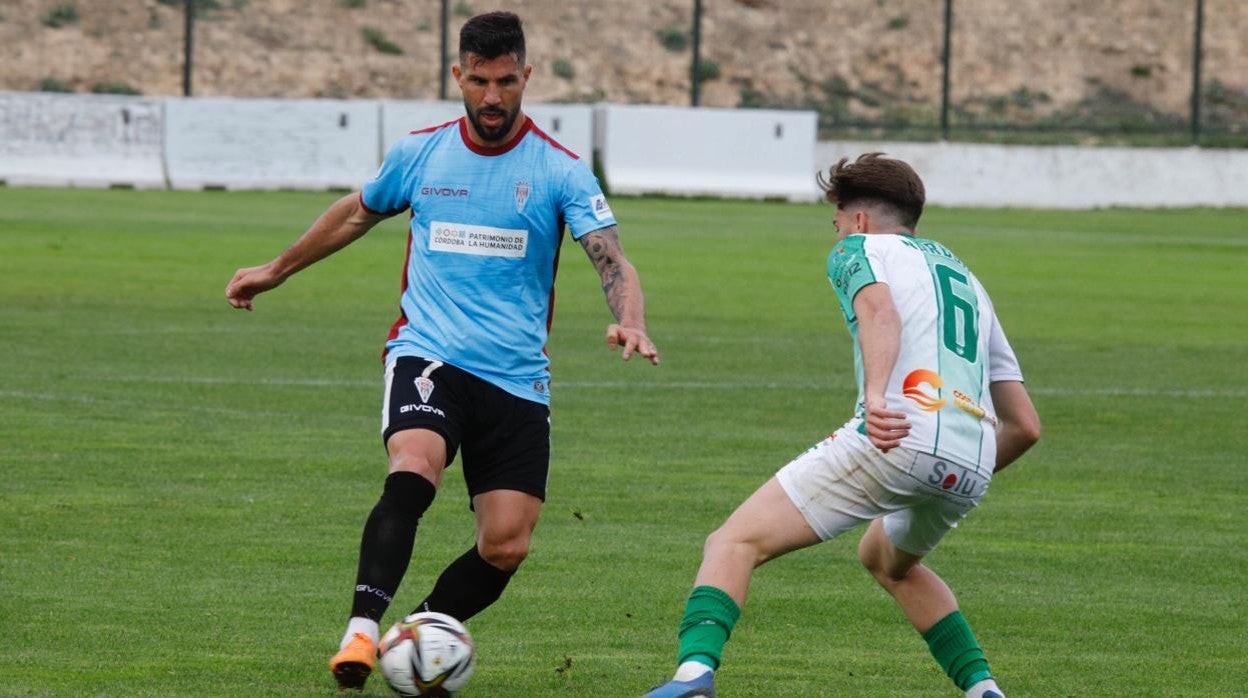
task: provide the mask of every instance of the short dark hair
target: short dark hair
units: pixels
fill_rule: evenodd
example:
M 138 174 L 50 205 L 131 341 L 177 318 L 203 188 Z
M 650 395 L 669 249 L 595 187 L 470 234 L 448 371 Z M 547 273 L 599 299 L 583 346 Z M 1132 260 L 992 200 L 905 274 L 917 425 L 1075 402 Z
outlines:
M 925 188 L 917 173 L 906 163 L 900 160 L 884 157 L 883 153 L 874 152 L 861 155 L 850 165 L 849 158 L 843 158 L 830 168 L 826 176 L 822 173 L 817 174 L 817 181 L 825 193 L 825 200 L 844 208 L 856 203 L 881 203 L 891 207 L 898 216 L 898 222 L 907 228 L 913 230 L 921 216 L 925 202 Z
M 483 14 L 472 17 L 461 28 L 459 42 L 459 55 L 462 62 L 469 53 L 488 60 L 515 53 L 521 66 L 525 61 L 525 39 L 521 20 L 515 13 L 498 11 Z

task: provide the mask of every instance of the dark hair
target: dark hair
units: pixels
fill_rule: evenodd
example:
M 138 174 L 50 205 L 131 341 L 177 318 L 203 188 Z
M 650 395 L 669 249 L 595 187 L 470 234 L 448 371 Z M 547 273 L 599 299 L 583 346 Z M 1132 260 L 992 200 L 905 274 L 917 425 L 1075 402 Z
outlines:
M 861 154 L 851 165 L 848 158 L 843 158 L 829 169 L 826 178 L 822 172 L 816 176 L 828 202 L 844 207 L 857 203 L 880 203 L 889 206 L 898 216 L 898 222 L 906 228 L 913 230 L 921 216 L 925 202 L 925 188 L 917 173 L 904 161 L 884 157 L 881 152 Z
M 514 53 L 522 66 L 525 61 L 525 40 L 521 20 L 515 13 L 499 11 L 482 14 L 472 17 L 461 28 L 459 42 L 459 55 L 462 62 L 469 53 L 488 60 Z

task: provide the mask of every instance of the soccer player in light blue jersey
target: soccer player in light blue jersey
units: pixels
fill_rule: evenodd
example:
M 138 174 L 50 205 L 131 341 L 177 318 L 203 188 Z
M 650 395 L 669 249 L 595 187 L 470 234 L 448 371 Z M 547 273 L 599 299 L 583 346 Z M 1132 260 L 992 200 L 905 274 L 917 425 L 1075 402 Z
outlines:
M 392 146 L 377 175 L 361 191 L 339 200 L 293 245 L 268 264 L 238 270 L 225 291 L 233 307 L 251 310 L 254 297 L 362 236 L 379 221 L 410 209 L 411 219 L 399 314 L 385 345 L 381 432 L 389 457 L 389 471 L 381 497 L 364 525 L 351 617 L 330 668 L 340 688 L 361 688 L 375 664 L 380 621 L 409 566 L 418 520 L 433 501 L 445 469 L 459 453 L 476 523 L 476 544 L 447 567 L 417 610 L 439 611 L 465 621 L 497 599 L 526 555 L 545 495 L 549 462 L 549 371 L 544 348 L 552 318 L 554 280 L 564 229 L 581 244 L 599 273 L 608 306 L 617 321 L 608 327 L 605 340 L 627 360 L 636 353 L 657 366 L 660 354 L 646 333 L 643 296 L 638 275 L 622 251 L 612 212 L 590 167 L 539 129 L 521 110 L 521 98 L 530 75 L 521 21 L 513 13 L 495 12 L 470 18 L 460 32 L 459 63 L 451 69 L 463 94 L 466 115 L 452 122 L 412 132 Z
M 1003 698 L 983 652 L 948 586 L 921 561 L 977 505 L 994 473 L 1018 458 L 1039 439 L 1040 423 L 1023 383 L 1021 371 L 984 288 L 966 266 L 942 244 L 915 235 L 926 197 L 919 176 L 905 163 L 870 152 L 851 163 L 842 158 L 819 182 L 834 205 L 838 240 L 828 258 L 827 271 L 854 343 L 855 371 L 859 392 L 854 416 L 834 434 L 794 459 L 746 500 L 705 542 L 704 555 L 679 628 L 678 668 L 672 680 L 646 694 L 646 698 L 714 697 L 713 672 L 719 667 L 723 648 L 743 608 L 753 570 L 769 560 L 832 538 L 863 523 L 869 525 L 858 546 L 858 559 L 899 605 L 955 685 L 971 698 Z

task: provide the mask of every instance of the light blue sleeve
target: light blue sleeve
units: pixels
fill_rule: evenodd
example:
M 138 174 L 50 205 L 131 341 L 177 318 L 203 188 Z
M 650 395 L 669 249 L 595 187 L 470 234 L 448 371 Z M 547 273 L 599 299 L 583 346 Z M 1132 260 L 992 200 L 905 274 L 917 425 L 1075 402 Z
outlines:
M 598 180 L 582 160 L 577 160 L 570 166 L 565 178 L 561 208 L 561 212 L 574 240 L 578 239 L 589 232 L 616 225 L 616 221 L 599 184 Z
M 414 154 L 412 148 L 414 140 L 410 137 L 404 137 L 395 143 L 388 152 L 376 176 L 363 186 L 360 197 L 362 203 L 367 210 L 375 214 L 392 215 L 402 212 L 410 206 L 411 187 L 407 175 L 413 170 Z

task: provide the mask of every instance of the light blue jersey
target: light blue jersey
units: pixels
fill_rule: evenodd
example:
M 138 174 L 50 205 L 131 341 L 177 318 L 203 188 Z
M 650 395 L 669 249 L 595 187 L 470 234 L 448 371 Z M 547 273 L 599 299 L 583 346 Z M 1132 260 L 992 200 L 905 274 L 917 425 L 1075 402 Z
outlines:
M 443 361 L 477 376 L 514 395 L 543 404 L 549 404 L 549 363 L 544 350 L 554 306 L 553 284 L 565 225 L 574 238 L 617 224 L 595 177 L 583 161 L 551 139 L 528 120 L 517 137 L 497 148 L 484 148 L 469 141 L 466 118 L 409 134 L 393 145 L 376 177 L 363 187 L 361 201 L 370 212 L 393 214 L 412 209 L 400 314 L 390 332 L 384 360 L 411 355 Z

